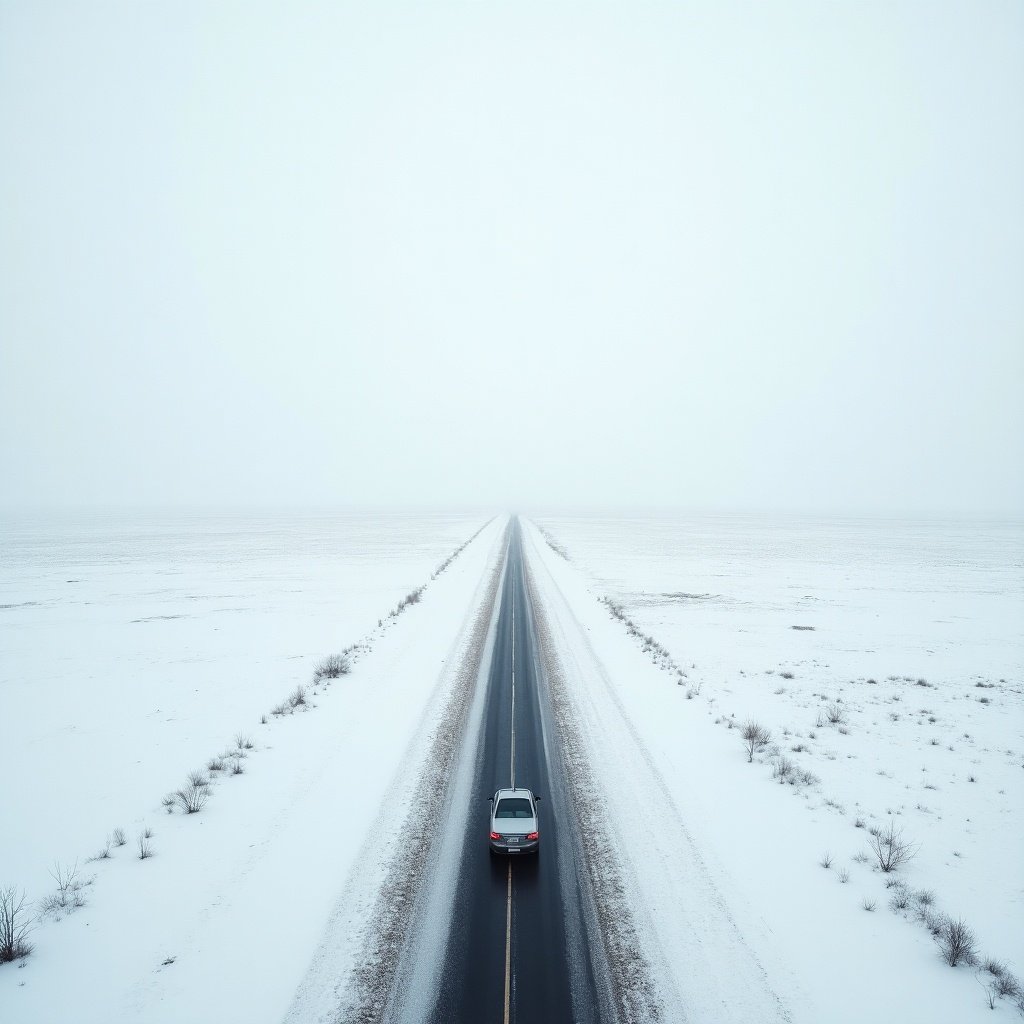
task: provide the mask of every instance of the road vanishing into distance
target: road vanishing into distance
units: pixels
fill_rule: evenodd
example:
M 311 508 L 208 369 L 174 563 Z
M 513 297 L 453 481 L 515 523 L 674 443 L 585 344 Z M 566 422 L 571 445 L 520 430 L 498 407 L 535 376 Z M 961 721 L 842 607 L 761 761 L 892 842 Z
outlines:
M 463 845 L 439 995 L 429 1019 L 436 1024 L 482 1024 L 486 1022 L 598 1022 L 610 1018 L 603 972 L 594 969 L 596 947 L 588 935 L 585 875 L 550 706 L 537 659 L 533 616 L 525 584 L 520 526 L 514 519 L 509 536 L 506 569 L 474 774 L 469 824 Z M 540 846 L 537 855 L 491 855 L 488 843 L 490 797 L 499 787 L 526 786 L 542 797 L 539 810 Z

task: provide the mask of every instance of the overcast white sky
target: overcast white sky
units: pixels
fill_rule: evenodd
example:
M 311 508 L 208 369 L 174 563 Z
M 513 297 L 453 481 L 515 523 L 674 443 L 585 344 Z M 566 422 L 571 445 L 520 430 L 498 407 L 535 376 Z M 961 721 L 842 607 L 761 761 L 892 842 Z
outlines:
M 57 3 L 0 1 L 0 504 L 141 503 L 598 504 L 1022 514 L 1024 503 L 1024 3 L 1004 2 L 566 4 L 538 3 Z

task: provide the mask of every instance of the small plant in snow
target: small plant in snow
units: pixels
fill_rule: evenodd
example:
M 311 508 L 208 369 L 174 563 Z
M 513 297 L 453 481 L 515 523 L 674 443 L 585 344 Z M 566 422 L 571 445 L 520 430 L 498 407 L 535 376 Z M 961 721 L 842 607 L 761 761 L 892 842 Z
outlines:
M 209 760 L 207 764 L 207 770 L 213 773 L 223 771 L 226 766 L 224 760 L 220 757 L 214 757 Z
M 885 873 L 890 873 L 905 864 L 916 855 L 917 850 L 909 841 L 903 838 L 903 829 L 897 829 L 894 822 L 891 821 L 886 829 L 872 830 L 872 837 L 870 843 L 871 848 L 875 854 L 879 868 Z
M 242 759 L 237 757 L 232 760 L 231 769 L 231 775 L 240 775 L 244 773 L 244 765 Z
M 819 862 L 821 867 L 827 870 L 831 868 L 833 861 L 832 855 L 827 851 L 826 851 Z
M 56 891 L 41 901 L 40 908 L 40 915 L 51 915 L 56 916 L 64 912 L 68 912 L 86 905 L 83 890 L 87 882 L 80 878 L 78 872 L 78 861 L 69 867 L 56 861 L 49 873 L 57 885 Z
M 848 883 L 849 879 L 849 870 L 844 868 L 839 870 L 837 874 L 838 879 L 840 883 L 844 884 Z
M 304 687 L 299 684 L 288 699 L 288 705 L 293 710 L 298 707 L 306 705 L 306 691 Z
M 253 749 L 254 743 L 249 735 L 239 732 L 235 738 L 236 748 L 242 750 L 242 749 L 247 750 Z
M 911 894 L 906 885 L 901 882 L 893 887 L 889 903 L 890 909 L 895 912 L 905 910 L 909 907 L 911 900 Z
M 185 785 L 176 791 L 173 798 L 184 814 L 195 814 L 204 807 L 210 795 L 208 779 L 200 773 L 192 772 Z
M 325 679 L 335 679 L 347 674 L 351 671 L 351 664 L 349 658 L 344 655 L 335 654 L 327 657 L 320 661 L 314 670 L 313 681 L 315 685 Z M 419 600 L 418 594 L 415 600 Z
M 10 886 L 0 888 L 0 963 L 6 963 L 25 958 L 31 954 L 34 946 L 27 940 L 31 930 L 30 906 L 27 902 L 24 891 Z
M 862 902 L 862 906 L 865 911 L 872 912 L 876 909 L 876 902 L 865 897 Z
M 987 956 L 982 959 L 980 965 L 981 970 L 990 974 L 994 977 L 1002 977 L 1007 971 L 1006 965 L 993 957 Z
M 1020 984 L 1014 976 L 1004 969 L 1004 973 L 996 976 L 993 985 L 994 990 L 998 996 L 1003 997 L 1015 998 L 1020 996 L 1022 992 Z
M 771 735 L 768 730 L 751 720 L 744 724 L 741 735 L 748 755 L 748 763 L 752 763 L 754 754 L 764 749 L 770 741 Z
M 832 702 L 826 706 L 825 711 L 829 724 L 837 725 L 845 723 L 845 715 L 841 706 L 836 702 Z
M 150 840 L 152 836 L 151 830 L 147 828 L 143 832 L 139 834 L 137 842 L 138 856 L 140 860 L 148 859 L 154 855 Z
M 119 847 L 123 847 L 127 842 L 126 834 L 122 828 L 115 828 L 111 834 L 111 841 L 114 846 Z
M 961 964 L 973 965 L 977 961 L 976 940 L 973 932 L 962 919 L 955 919 L 947 918 L 937 939 L 943 959 L 950 967 L 955 967 Z

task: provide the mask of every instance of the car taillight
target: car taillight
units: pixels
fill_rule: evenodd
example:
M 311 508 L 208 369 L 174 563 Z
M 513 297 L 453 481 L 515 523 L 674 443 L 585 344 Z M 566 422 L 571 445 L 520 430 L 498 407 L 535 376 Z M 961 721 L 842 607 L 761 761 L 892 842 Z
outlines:
M 501 839 L 501 835 L 497 832 L 491 831 L 490 834 L 490 839 L 497 841 Z
M 527 840 L 539 840 L 539 831 L 535 831 L 530 833 L 526 835 Z

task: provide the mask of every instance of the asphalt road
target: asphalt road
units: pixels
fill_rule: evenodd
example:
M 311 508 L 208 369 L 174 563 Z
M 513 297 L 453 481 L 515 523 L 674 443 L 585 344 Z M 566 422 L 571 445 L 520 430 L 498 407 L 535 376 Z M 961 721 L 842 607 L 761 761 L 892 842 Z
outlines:
M 476 758 L 470 825 L 464 840 L 438 999 L 430 1018 L 438 1024 L 497 1022 L 600 1022 L 606 1015 L 586 921 L 584 877 L 574 836 L 568 792 L 557 751 L 557 739 L 535 653 L 533 618 L 523 578 L 521 538 L 517 521 L 511 530 L 506 571 L 488 685 L 486 708 Z M 540 794 L 540 847 L 536 856 L 510 857 L 491 855 L 487 840 L 490 805 L 487 798 L 498 788 L 516 784 Z

